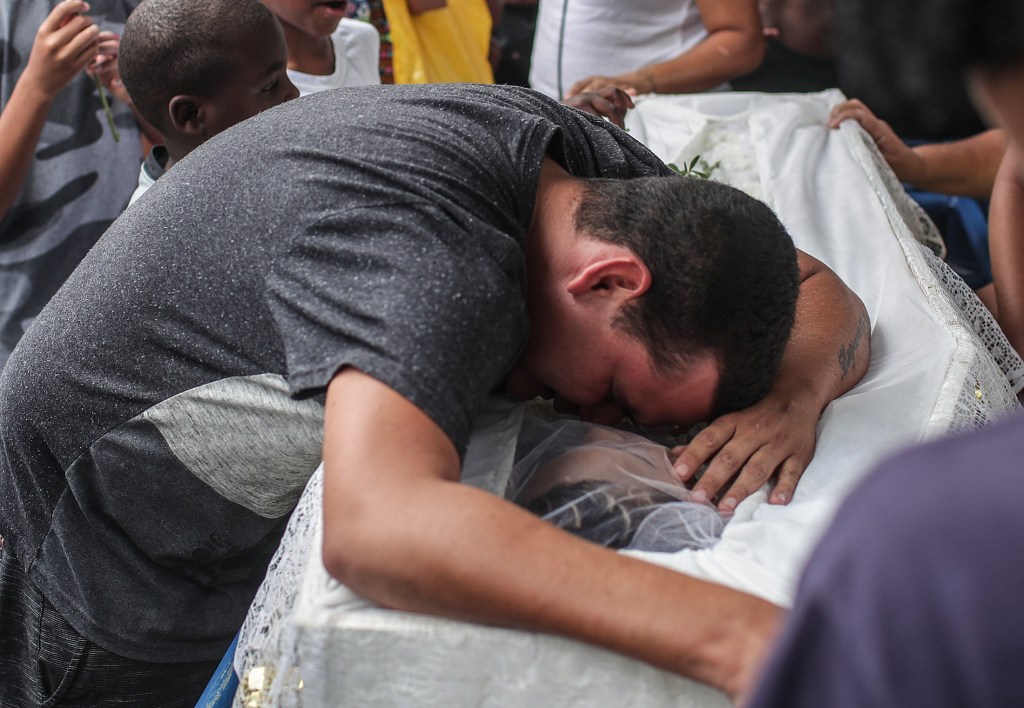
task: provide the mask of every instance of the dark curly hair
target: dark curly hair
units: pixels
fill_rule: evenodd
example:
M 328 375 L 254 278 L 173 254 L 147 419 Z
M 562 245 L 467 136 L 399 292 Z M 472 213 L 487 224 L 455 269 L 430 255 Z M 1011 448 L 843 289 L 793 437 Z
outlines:
M 700 354 L 712 353 L 718 361 L 720 378 L 714 404 L 714 415 L 743 408 L 765 396 L 774 379 L 794 321 L 799 284 L 796 251 L 791 238 L 769 206 L 728 185 L 691 177 L 674 176 L 616 180 L 588 180 L 576 213 L 576 227 L 587 235 L 628 247 L 641 258 L 653 275 L 650 290 L 621 311 L 617 324 L 646 346 L 655 367 L 666 374 Z

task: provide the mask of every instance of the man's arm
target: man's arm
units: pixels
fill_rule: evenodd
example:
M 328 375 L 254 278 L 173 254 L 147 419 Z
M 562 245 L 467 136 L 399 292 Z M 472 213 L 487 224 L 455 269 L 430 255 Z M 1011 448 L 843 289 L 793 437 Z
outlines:
M 567 91 L 567 98 L 582 92 L 597 90 L 609 86 L 618 87 L 633 95 L 649 93 L 686 93 L 708 90 L 738 76 L 751 72 L 760 66 L 764 55 L 764 41 L 758 8 L 756 0 L 697 0 L 697 6 L 709 35 L 689 51 L 670 60 L 650 65 L 613 77 L 591 76 L 577 82 Z
M 727 487 L 719 507 L 729 510 L 764 484 L 774 473 L 779 475 L 769 501 L 787 504 L 814 451 L 817 421 L 827 404 L 859 382 L 868 367 L 870 348 L 870 323 L 862 301 L 825 264 L 798 250 L 801 285 L 794 327 L 773 388 L 766 397 L 749 408 L 717 418 L 683 449 L 674 466 L 683 479 L 689 479 L 700 466 L 709 461 L 708 469 L 693 488 L 697 497 L 711 498 Z M 728 481 L 739 472 L 731 486 Z
M 564 635 L 592 643 L 716 686 L 735 696 L 741 691 L 755 669 L 778 623 L 779 609 L 763 600 L 621 555 L 573 537 L 496 496 L 459 483 L 460 463 L 452 442 L 431 419 L 395 391 L 351 367 L 338 374 L 328 387 L 325 417 L 324 562 L 331 575 L 382 606 Z

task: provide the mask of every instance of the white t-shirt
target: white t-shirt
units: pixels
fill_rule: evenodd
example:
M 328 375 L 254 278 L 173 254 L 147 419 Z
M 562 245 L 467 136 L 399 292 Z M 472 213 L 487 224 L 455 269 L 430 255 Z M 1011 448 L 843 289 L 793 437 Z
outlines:
M 556 99 L 561 99 L 569 88 L 580 79 L 593 75 L 612 76 L 674 58 L 690 50 L 708 35 L 694 0 L 540 0 L 535 39 L 531 62 L 530 83 L 532 87 Z
M 287 71 L 289 78 L 299 91 L 300 96 L 340 87 L 379 84 L 379 62 L 380 38 L 376 29 L 370 23 L 344 18 L 331 36 L 335 52 L 335 71 L 329 75 L 314 75 L 292 70 Z
M 141 165 L 137 188 L 133 193 L 129 201 L 129 206 L 136 201 L 164 174 L 169 156 L 164 145 L 155 145 Z

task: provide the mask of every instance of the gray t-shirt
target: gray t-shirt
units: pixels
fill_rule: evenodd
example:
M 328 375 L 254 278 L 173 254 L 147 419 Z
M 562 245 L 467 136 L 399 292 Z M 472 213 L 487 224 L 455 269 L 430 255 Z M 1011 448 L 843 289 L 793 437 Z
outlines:
M 294 100 L 218 135 L 177 164 L 116 221 L 37 320 L 0 377 L 0 527 L 36 585 L 85 637 L 113 651 L 142 660 L 173 661 L 216 657 L 239 627 L 293 506 L 320 459 L 323 390 L 339 368 L 355 366 L 390 386 L 427 413 L 463 452 L 475 410 L 507 373 L 527 339 L 523 244 L 531 216 L 542 158 L 547 153 L 576 175 L 616 177 L 671 173 L 651 152 L 612 125 L 523 89 L 471 85 L 345 88 Z

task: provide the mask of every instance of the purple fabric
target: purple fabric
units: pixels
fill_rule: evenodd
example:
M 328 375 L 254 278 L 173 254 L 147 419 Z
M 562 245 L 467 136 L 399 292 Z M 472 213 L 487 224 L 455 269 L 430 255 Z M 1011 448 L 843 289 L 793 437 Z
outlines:
M 1024 563 L 1020 562 L 1024 528 L 1024 417 L 1017 416 L 994 427 L 909 450 L 885 462 L 850 496 L 809 561 L 794 606 L 750 704 L 750 708 L 909 706 L 985 708 L 1024 705 Z

